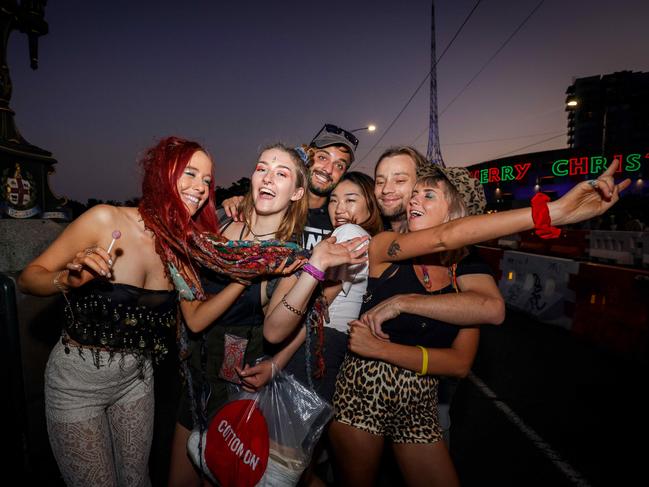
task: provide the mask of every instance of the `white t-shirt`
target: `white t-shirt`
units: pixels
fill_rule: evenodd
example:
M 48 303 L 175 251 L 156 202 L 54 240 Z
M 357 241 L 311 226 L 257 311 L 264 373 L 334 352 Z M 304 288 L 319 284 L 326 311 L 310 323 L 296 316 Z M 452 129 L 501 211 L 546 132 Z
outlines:
M 332 268 L 327 271 L 327 280 L 342 281 L 343 286 L 342 291 L 338 294 L 329 307 L 330 322 L 324 325 L 345 333 L 349 330 L 349 322 L 358 318 L 364 295 L 366 291 L 368 274 L 368 263 L 349 265 L 343 265 Z M 341 242 L 362 236 L 369 236 L 368 232 L 358 225 L 354 224 L 345 224 L 335 229 L 331 235 L 337 237 L 337 242 Z

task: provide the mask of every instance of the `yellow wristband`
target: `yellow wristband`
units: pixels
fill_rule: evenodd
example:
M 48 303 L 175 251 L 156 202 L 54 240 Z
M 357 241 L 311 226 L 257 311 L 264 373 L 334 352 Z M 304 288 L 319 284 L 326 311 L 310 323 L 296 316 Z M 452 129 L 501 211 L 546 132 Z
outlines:
M 422 353 L 422 369 L 420 373 L 417 373 L 417 375 L 422 376 L 427 374 L 428 368 L 428 349 L 422 346 L 418 345 L 416 346 L 421 349 Z

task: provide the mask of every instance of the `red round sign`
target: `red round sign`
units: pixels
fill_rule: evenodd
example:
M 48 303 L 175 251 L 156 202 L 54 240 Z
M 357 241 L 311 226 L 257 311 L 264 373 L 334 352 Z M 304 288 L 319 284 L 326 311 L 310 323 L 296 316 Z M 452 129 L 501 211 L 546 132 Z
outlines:
M 265 472 L 268 460 L 269 448 L 269 441 L 268 428 L 264 417 L 253 400 L 235 400 L 223 406 L 212 420 L 208 428 L 204 455 L 207 466 L 222 487 L 252 487 L 257 484 Z

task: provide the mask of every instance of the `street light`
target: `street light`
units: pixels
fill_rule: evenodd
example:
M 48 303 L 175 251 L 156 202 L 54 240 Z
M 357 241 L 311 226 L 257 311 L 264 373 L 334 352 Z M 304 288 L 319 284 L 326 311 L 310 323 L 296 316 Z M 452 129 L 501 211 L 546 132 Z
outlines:
M 350 130 L 351 133 L 359 131 L 366 130 L 369 132 L 373 132 L 376 130 L 376 126 L 373 124 L 368 125 L 368 126 Z

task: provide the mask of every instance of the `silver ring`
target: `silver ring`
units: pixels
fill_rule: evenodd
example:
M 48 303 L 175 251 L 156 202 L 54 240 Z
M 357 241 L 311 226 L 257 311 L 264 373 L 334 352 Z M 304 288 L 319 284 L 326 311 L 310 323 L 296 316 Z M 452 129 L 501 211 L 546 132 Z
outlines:
M 85 255 L 90 255 L 94 253 L 95 253 L 95 247 L 90 247 L 85 249 Z
M 597 188 L 598 186 L 598 180 L 596 179 L 592 179 L 587 181 L 587 183 L 593 188 Z

